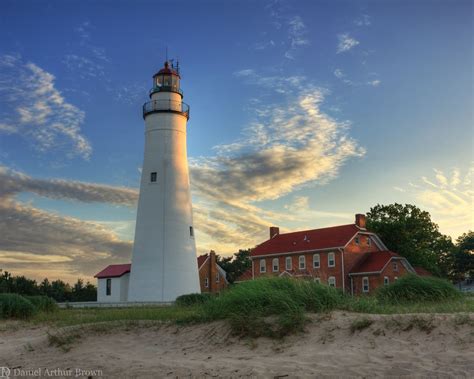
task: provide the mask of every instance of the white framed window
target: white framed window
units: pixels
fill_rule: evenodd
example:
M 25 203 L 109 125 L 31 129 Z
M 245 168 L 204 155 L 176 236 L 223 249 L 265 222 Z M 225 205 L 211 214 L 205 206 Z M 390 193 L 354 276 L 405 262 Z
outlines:
M 369 237 L 367 237 L 367 245 L 370 246 L 371 246 L 371 238 Z
M 356 237 L 355 238 L 355 244 L 358 245 L 360 244 L 360 237 L 358 236 Z
M 265 259 L 261 259 L 260 262 L 260 273 L 265 273 L 266 271 L 266 263 Z
M 320 255 L 318 254 L 314 254 L 313 257 L 313 268 L 320 268 Z
M 288 270 L 292 270 L 292 258 L 290 257 L 286 257 L 285 262 L 285 269 Z
M 328 267 L 335 267 L 335 254 L 336 253 L 332 252 L 328 254 Z
M 206 289 L 207 288 L 209 287 L 209 279 L 206 277 L 204 281 L 204 285 Z
M 330 276 L 328 279 L 328 285 L 332 287 L 336 287 L 336 278 L 334 276 Z
M 384 279 L 384 285 L 389 285 L 390 281 L 388 276 L 385 276 Z
M 305 261 L 305 257 L 306 256 L 302 255 L 300 256 L 299 257 L 299 268 L 300 270 L 305 269 L 306 266 Z
M 217 271 L 216 276 L 216 283 L 219 283 L 220 281 L 220 275 L 219 271 Z
M 279 270 L 279 260 L 278 258 L 274 258 L 272 261 L 272 264 L 273 272 L 278 272 Z
M 396 277 L 395 275 L 394 280 L 397 281 L 398 279 L 397 275 Z
M 367 277 L 363 277 L 362 280 L 362 290 L 364 293 L 368 293 L 369 291 L 369 278 Z
M 393 271 L 398 271 L 398 263 L 397 262 L 393 262 Z
M 312 280 L 315 280 L 313 281 L 319 284 L 321 283 L 320 278 L 318 277 L 316 277 Z

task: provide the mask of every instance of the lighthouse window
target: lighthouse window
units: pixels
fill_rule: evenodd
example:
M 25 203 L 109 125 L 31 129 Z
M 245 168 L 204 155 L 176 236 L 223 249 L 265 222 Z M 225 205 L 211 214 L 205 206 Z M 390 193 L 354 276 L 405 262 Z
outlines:
M 189 227 L 190 231 L 190 236 L 193 237 L 194 235 L 193 227 L 191 226 Z
M 152 182 L 156 182 L 157 180 L 157 172 L 152 172 L 150 176 L 150 181 Z
M 166 87 L 171 87 L 171 77 L 170 75 L 166 75 L 165 77 L 164 75 L 164 81 L 163 85 Z
M 157 86 L 161 87 L 163 83 L 163 76 L 158 76 L 157 79 Z

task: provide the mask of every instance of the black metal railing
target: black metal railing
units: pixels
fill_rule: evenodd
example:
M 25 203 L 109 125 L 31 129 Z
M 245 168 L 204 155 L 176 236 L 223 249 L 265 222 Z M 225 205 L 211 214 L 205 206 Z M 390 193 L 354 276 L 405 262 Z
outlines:
M 154 101 L 146 102 L 143 106 L 143 119 L 147 115 L 152 113 L 169 112 L 178 113 L 184 115 L 188 120 L 189 118 L 190 109 L 189 105 L 183 102 L 174 100 L 152 100 Z

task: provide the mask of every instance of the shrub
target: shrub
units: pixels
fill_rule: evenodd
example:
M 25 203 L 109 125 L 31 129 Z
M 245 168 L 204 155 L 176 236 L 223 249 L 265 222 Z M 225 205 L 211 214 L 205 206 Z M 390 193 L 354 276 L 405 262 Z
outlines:
M 312 312 L 323 312 L 331 310 L 341 304 L 343 297 L 339 290 L 310 281 L 287 278 L 263 278 L 242 283 L 223 293 L 218 297 L 213 298 L 203 305 L 202 317 L 207 320 L 228 319 L 235 334 L 256 337 L 261 336 L 280 337 L 302 329 L 306 320 L 305 311 Z
M 193 294 L 188 294 L 179 296 L 176 300 L 176 305 L 183 306 L 190 306 L 198 304 L 202 304 L 208 301 L 211 297 L 211 295 L 207 293 L 191 293 Z
M 376 291 L 376 296 L 379 301 L 391 304 L 425 302 L 431 302 L 447 300 L 458 299 L 463 295 L 449 282 L 445 280 L 433 277 L 420 277 L 416 275 L 406 275 L 387 286 L 381 287 Z
M 19 295 L 15 294 L 5 293 L 7 294 L 0 294 L 0 318 L 15 318 L 26 319 L 32 316 L 37 310 L 31 302 Z
M 58 310 L 58 307 L 56 303 L 52 298 L 45 296 L 22 296 L 31 302 L 39 311 L 49 312 L 53 312 Z

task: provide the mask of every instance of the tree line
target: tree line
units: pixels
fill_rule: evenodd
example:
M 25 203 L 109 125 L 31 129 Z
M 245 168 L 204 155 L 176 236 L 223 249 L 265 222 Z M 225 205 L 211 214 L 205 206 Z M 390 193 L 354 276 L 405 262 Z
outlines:
M 16 293 L 22 295 L 29 295 L 34 296 L 38 295 L 47 296 L 59 302 L 72 302 L 97 301 L 97 290 L 96 286 L 88 282 L 85 285 L 83 280 L 79 279 L 73 286 L 58 279 L 51 282 L 46 278 L 39 284 L 35 280 L 29 279 L 24 276 L 13 276 L 7 271 L 0 270 L 0 293 Z

